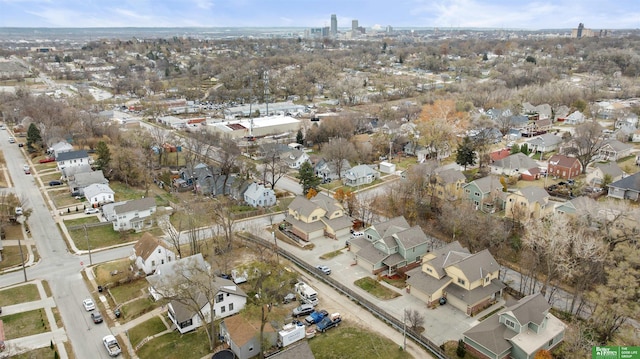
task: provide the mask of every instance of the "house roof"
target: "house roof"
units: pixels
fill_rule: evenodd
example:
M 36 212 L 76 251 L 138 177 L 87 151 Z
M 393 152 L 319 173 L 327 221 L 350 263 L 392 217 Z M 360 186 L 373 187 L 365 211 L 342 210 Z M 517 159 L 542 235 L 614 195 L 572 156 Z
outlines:
M 337 210 L 341 210 L 342 208 L 337 201 L 333 198 L 323 193 L 320 193 L 309 200 L 314 204 L 314 205 L 323 209 L 327 213 L 331 214 Z
M 515 304 L 499 312 L 500 315 L 506 313 L 516 318 L 521 325 L 525 326 L 529 323 L 533 323 L 537 325 L 541 324 L 547 312 L 551 307 L 544 297 L 541 293 L 537 293 L 525 297 L 521 299 Z
M 501 160 L 495 161 L 492 166 L 501 168 L 512 169 L 512 170 L 519 169 L 524 170 L 536 167 L 538 166 L 537 162 L 526 155 L 522 153 L 517 153 L 509 156 Z
M 511 349 L 512 345 L 510 344 L 509 339 L 515 336 L 517 333 L 508 328 L 503 324 L 499 322 L 499 316 L 495 314 L 490 317 L 480 322 L 475 326 L 463 333 L 465 337 L 469 338 L 491 352 L 491 353 L 498 354 L 504 353 Z
M 260 321 L 249 319 L 240 314 L 241 315 L 235 315 L 225 318 L 223 322 L 227 332 L 230 338 L 237 346 L 241 347 L 246 344 L 260 332 Z M 270 332 L 275 333 L 275 329 L 268 322 L 264 328 L 264 332 Z
M 75 159 L 88 158 L 89 156 L 87 151 L 85 150 L 79 150 L 75 151 L 72 151 L 59 153 L 57 156 L 56 161 L 58 162 L 70 160 Z
M 567 168 L 571 168 L 575 163 L 580 161 L 576 157 L 571 157 L 559 154 L 555 154 L 549 158 L 548 163 L 551 165 Z
M 603 147 L 608 145 L 609 146 L 614 150 L 617 152 L 620 152 L 628 149 L 633 147 L 633 146 L 629 144 L 623 143 L 620 141 L 613 139 L 608 139 L 610 140 L 606 140 L 603 146 Z
M 406 260 L 401 255 L 397 253 L 393 253 L 387 257 L 382 261 L 384 265 L 386 265 L 390 267 L 395 266 L 401 263 Z
M 640 172 L 634 174 L 614 182 L 609 185 L 609 187 L 613 187 L 622 189 L 626 190 L 630 190 L 640 192 Z
M 103 193 L 112 194 L 116 193 L 106 184 L 99 183 L 95 183 L 88 186 L 84 189 L 84 194 L 86 198 L 90 198 Z
M 373 244 L 368 242 L 357 252 L 357 256 L 369 262 L 370 263 L 375 264 L 379 263 L 389 256 L 389 255 L 375 248 Z
M 331 228 L 335 231 L 346 228 L 349 228 L 353 226 L 353 219 L 350 217 L 346 215 L 338 217 L 331 219 L 329 219 L 325 217 L 321 218 L 321 220 L 326 226 Z
M 383 222 L 376 223 L 371 226 L 378 234 L 382 238 L 390 236 L 395 233 L 405 229 L 410 228 L 410 226 L 406 220 L 403 216 L 398 216 Z
M 403 246 L 406 249 L 418 246 L 426 243 L 429 241 L 426 235 L 419 226 L 415 226 L 395 233 L 393 237 L 397 239 L 397 242 Z
M 317 207 L 316 204 L 312 202 L 304 196 L 300 195 L 295 197 L 293 201 L 289 204 L 288 208 L 298 213 L 302 216 L 308 217 Z
M 141 199 L 133 200 L 128 201 L 123 204 L 114 207 L 114 211 L 116 215 L 130 212 L 137 211 L 147 210 L 151 208 L 156 206 L 155 197 L 146 197 Z
M 560 209 L 562 207 L 569 207 L 574 209 L 575 213 L 579 214 L 583 214 L 587 213 L 592 209 L 596 208 L 598 204 L 593 198 L 586 196 L 580 196 L 563 203 L 556 207 L 556 209 Z
M 248 186 L 244 194 L 244 195 L 249 197 L 251 199 L 255 200 L 262 196 L 266 192 L 273 192 L 273 190 L 269 188 L 266 188 L 263 184 L 259 184 L 255 182 Z
M 375 175 L 376 171 L 374 169 L 367 165 L 359 165 L 351 168 L 346 172 L 345 177 L 352 179 L 355 179 L 365 177 L 369 175 Z
M 562 142 L 562 138 L 554 134 L 548 133 L 541 135 L 532 139 L 526 142 L 530 145 L 537 146 L 551 146 L 556 145 Z M 538 122 L 547 121 L 551 121 L 549 120 L 541 120 Z
M 447 296 L 452 296 L 457 298 L 470 306 L 473 306 L 495 293 L 499 292 L 507 286 L 498 279 L 492 279 L 488 285 L 484 286 L 479 286 L 471 290 L 469 290 L 453 282 L 448 285 L 445 289 Z
M 482 178 L 475 180 L 464 186 L 466 187 L 473 184 L 484 194 L 491 192 L 497 189 L 502 190 L 503 186 L 500 182 L 498 177 L 492 176 L 487 176 Z
M 320 221 L 320 220 L 308 223 L 299 220 L 290 215 L 286 215 L 285 221 L 302 230 L 307 233 L 313 232 L 324 228 L 324 222 Z
M 441 179 L 443 183 L 454 183 L 460 181 L 466 181 L 466 177 L 464 175 L 461 171 L 455 169 L 449 168 L 450 169 L 436 170 L 437 176 Z
M 443 288 L 450 283 L 452 279 L 449 277 L 445 276 L 438 278 L 432 276 L 422 271 L 422 267 L 418 267 L 406 272 L 407 276 L 409 277 L 406 281 L 407 284 L 411 286 L 411 288 L 415 288 L 420 291 L 429 295 L 431 295 L 439 290 Z
M 106 184 L 110 182 L 104 177 L 102 170 L 96 170 L 98 171 L 82 172 L 78 173 L 74 175 L 74 182 L 76 187 L 82 188 L 94 183 L 101 183 Z
M 135 243 L 134 248 L 137 257 L 141 257 L 145 260 L 148 259 L 151 254 L 155 252 L 156 248 L 159 246 L 169 250 L 168 246 L 162 241 L 148 232 L 145 232 L 137 242 Z
M 269 359 L 316 359 L 310 348 L 307 340 L 303 340 L 293 345 L 288 346 L 279 352 L 273 355 L 269 356 Z
M 444 268 L 470 255 L 470 254 L 466 248 L 462 247 L 458 241 L 453 242 L 449 243 L 433 252 L 434 258 L 427 261 L 436 271 L 437 275 L 441 278 L 446 276 L 446 272 Z
M 198 306 L 199 309 L 202 309 L 208 302 L 208 301 L 205 295 L 201 293 L 197 293 L 194 300 L 196 302 L 184 302 L 176 300 L 171 300 L 170 304 L 173 309 L 177 323 L 181 323 L 192 318 L 198 313 L 194 306 Z
M 609 162 L 605 163 L 594 163 L 596 164 L 592 165 L 601 171 L 603 175 L 608 175 L 612 177 L 612 178 L 616 178 L 620 177 L 625 174 L 624 173 L 617 163 L 613 162 Z
M 456 262 L 451 263 L 450 265 L 459 268 L 464 274 L 467 279 L 471 282 L 484 278 L 488 275 L 499 270 L 499 265 L 487 248 L 477 253 L 468 255 L 465 257 L 460 259 Z M 447 266 L 447 263 L 443 263 Z
M 529 204 L 535 203 L 539 203 L 542 205 L 546 204 L 545 199 L 549 199 L 549 195 L 547 191 L 541 187 L 529 186 L 531 187 L 522 188 L 515 193 L 519 194 L 525 198 Z
M 507 148 L 492 152 L 489 154 L 490 158 L 492 161 L 496 161 L 501 160 L 511 155 L 511 149 Z

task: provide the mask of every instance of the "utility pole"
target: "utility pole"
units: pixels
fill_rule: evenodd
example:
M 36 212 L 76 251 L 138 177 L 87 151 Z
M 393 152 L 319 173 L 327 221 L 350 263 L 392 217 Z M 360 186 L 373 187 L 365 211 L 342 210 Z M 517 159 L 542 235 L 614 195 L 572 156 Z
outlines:
M 83 224 L 84 234 L 85 232 L 85 237 L 87 242 L 89 258 L 90 262 L 90 265 L 92 265 L 92 260 L 90 244 L 87 231 L 86 224 Z
M 27 276 L 25 263 L 24 256 L 21 244 L 21 236 L 18 236 L 18 243 L 20 254 L 22 265 L 23 272 L 24 278 L 24 282 L 26 282 L 28 281 Z M 24 225 L 24 223 L 21 224 Z
M 406 309 L 404 310 L 403 319 L 403 351 L 406 351 Z

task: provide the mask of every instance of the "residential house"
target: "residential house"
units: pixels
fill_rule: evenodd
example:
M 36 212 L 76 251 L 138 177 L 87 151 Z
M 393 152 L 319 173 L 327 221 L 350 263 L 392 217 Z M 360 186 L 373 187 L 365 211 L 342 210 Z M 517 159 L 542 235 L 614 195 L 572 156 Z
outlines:
M 605 163 L 595 163 L 591 165 L 591 171 L 587 174 L 586 179 L 586 183 L 592 186 L 599 186 L 603 184 L 606 176 L 608 176 L 610 182 L 614 182 L 622 179 L 625 175 L 624 171 L 620 168 L 616 162 L 607 162 Z
M 499 280 L 499 265 L 487 249 L 474 254 L 472 254 L 457 241 L 454 241 L 424 255 L 422 266 L 411 270 L 407 272 L 407 291 L 424 302 L 430 307 L 445 301 L 467 315 L 474 315 L 501 299 L 503 290 L 506 286 Z
M 403 146 L 403 152 L 408 155 L 417 156 L 417 162 L 421 163 L 429 159 L 440 160 L 446 159 L 451 156 L 452 152 L 451 147 L 447 144 L 443 144 L 443 146 L 438 147 L 434 147 L 430 146 L 426 147 L 410 141 Z
M 290 227 L 289 232 L 304 241 L 308 241 L 326 236 L 334 239 L 341 237 L 348 236 L 349 232 L 353 225 L 353 219 L 348 216 L 341 204 L 331 197 L 322 193 L 321 193 L 310 199 L 303 196 L 298 196 L 290 203 L 285 220 Z
M 280 158 L 287 164 L 289 168 L 294 169 L 300 169 L 303 163 L 311 161 L 308 154 L 302 150 L 288 148 L 286 152 L 281 153 Z
M 114 231 L 133 230 L 137 232 L 150 227 L 154 224 L 153 216 L 157 209 L 155 199 L 153 196 L 140 199 L 127 201 L 124 203 L 113 207 L 114 217 L 112 222 Z
M 620 129 L 625 127 L 634 129 L 638 127 L 638 116 L 635 114 L 630 114 L 616 120 L 614 126 L 615 129 Z
M 562 141 L 562 138 L 554 134 L 549 133 L 545 133 L 530 140 L 526 142 L 528 146 L 529 151 L 534 152 L 539 152 L 543 154 L 549 152 L 556 151 L 559 145 Z
M 435 246 L 437 240 L 427 237 L 419 226 L 410 226 L 404 217 L 400 216 L 383 222 L 374 224 L 364 230 L 364 235 L 357 238 L 349 239 L 349 248 L 355 255 L 356 263 L 374 274 L 381 273 L 391 276 L 401 269 L 410 269 L 418 265 L 425 254 Z
M 47 152 L 56 159 L 59 154 L 66 152 L 70 152 L 73 151 L 73 145 L 72 145 L 66 141 L 61 141 L 54 144 L 50 147 L 48 148 Z
M 307 340 L 302 340 L 287 347 L 275 354 L 269 356 L 269 359 L 315 359 L 315 357 L 311 350 Z
M 115 192 L 106 184 L 98 183 L 96 184 L 92 184 L 84 188 L 84 195 L 88 202 L 93 206 L 101 205 L 106 203 L 110 203 L 114 201 L 114 196 Z
M 491 173 L 501 175 L 511 176 L 515 176 L 519 178 L 522 173 L 528 170 L 538 169 L 538 165 L 536 161 L 530 158 L 526 154 L 520 153 L 513 154 L 501 160 L 496 161 L 490 165 Z
M 152 274 L 158 266 L 176 259 L 175 255 L 164 242 L 147 231 L 136 243 L 133 248 L 133 252 L 132 259 L 135 260 L 136 267 L 147 275 Z
M 69 186 L 72 193 L 77 191 L 81 194 L 83 194 L 86 187 L 92 184 L 108 184 L 109 182 L 104 176 L 102 170 L 96 170 L 98 171 L 83 172 L 77 173 L 72 177 L 67 177 Z M 74 168 L 80 168 L 79 166 Z
M 314 167 L 314 173 L 319 177 L 323 179 L 323 181 L 328 182 L 339 179 L 343 178 L 351 167 L 351 166 L 347 160 L 342 160 L 342 165 L 340 170 L 340 174 L 337 173 L 337 164 L 333 161 L 328 161 L 323 158 L 318 161 Z
M 498 177 L 494 176 L 488 176 L 473 181 L 467 184 L 463 187 L 465 197 L 474 204 L 476 210 L 481 210 L 488 213 L 492 213 L 504 209 L 504 202 L 506 198 L 506 189 L 500 181 Z
M 489 155 L 491 162 L 492 163 L 496 161 L 501 160 L 511 155 L 511 149 L 509 148 L 504 148 L 499 150 L 491 152 Z
M 466 176 L 460 171 L 456 169 L 439 167 L 435 171 L 433 178 L 434 180 L 432 189 L 434 196 L 442 200 L 454 201 L 462 198 L 464 185 L 466 184 Z
M 80 150 L 76 151 L 72 151 L 59 153 L 56 158 L 57 167 L 59 171 L 63 171 L 65 168 L 86 165 L 90 165 L 90 158 L 86 150 Z
M 627 199 L 637 201 L 640 199 L 640 172 L 634 174 L 621 179 L 612 183 L 608 185 L 608 197 L 616 198 L 621 199 Z
M 617 161 L 623 158 L 631 155 L 631 150 L 633 146 L 629 144 L 623 143 L 614 139 L 610 139 L 606 140 L 599 150 L 597 156 L 600 160 L 605 161 Z
M 564 117 L 564 122 L 569 125 L 576 125 L 584 123 L 586 119 L 585 115 L 583 114 L 579 111 L 575 111 L 565 118 Z
M 557 154 L 550 157 L 548 161 L 547 170 L 547 175 L 553 176 L 565 179 L 572 179 L 578 177 L 582 172 L 582 165 L 580 161 L 576 158 L 563 155 Z
M 369 184 L 376 180 L 379 176 L 379 172 L 373 168 L 367 165 L 359 165 L 349 169 L 343 179 L 343 183 L 347 186 L 354 187 Z
M 522 130 L 522 134 L 526 137 L 530 137 L 543 134 L 550 130 L 552 127 L 552 120 L 549 118 L 545 119 L 540 119 L 532 121 L 530 120 L 525 126 Z
M 522 111 L 527 114 L 536 114 L 538 119 L 550 119 L 552 114 L 552 107 L 548 104 L 542 104 L 535 106 L 528 102 L 524 102 L 522 105 Z
M 533 187 L 525 187 L 507 195 L 505 211 L 505 217 L 510 218 L 522 219 L 527 218 L 541 218 L 553 209 L 553 206 L 550 202 L 550 196 L 544 188 L 532 186 Z
M 592 198 L 585 196 L 579 196 L 568 201 L 560 203 L 554 208 L 554 212 L 560 214 L 565 214 L 577 216 L 582 216 L 589 213 L 593 212 L 594 209 L 598 207 L 597 201 Z
M 639 143 L 640 141 L 640 130 L 637 130 L 632 133 L 632 142 L 635 143 Z
M 263 349 L 260 340 L 260 329 L 261 325 L 260 321 L 250 319 L 243 315 L 236 315 L 224 319 L 220 324 L 220 335 L 238 359 L 247 359 L 258 355 Z M 276 331 L 269 322 L 264 327 L 263 334 L 266 344 L 270 347 L 276 345 L 277 337 Z
M 155 300 L 173 296 L 176 285 L 186 285 L 182 279 L 185 276 L 192 276 L 196 273 L 204 272 L 209 273 L 211 269 L 199 252 L 198 254 L 163 264 L 158 266 L 154 274 L 146 278 L 150 285 L 149 292 Z M 196 329 L 209 321 L 212 308 L 209 303 L 209 299 L 201 292 L 197 288 L 193 288 L 192 298 L 179 301 L 174 299 L 168 303 L 168 317 L 178 331 L 182 334 Z M 215 280 L 211 283 L 214 294 L 214 302 L 213 313 L 217 319 L 228 317 L 241 311 L 246 305 L 247 296 L 242 289 L 230 280 L 214 276 Z
M 61 170 L 61 179 L 69 180 L 74 178 L 77 174 L 84 173 L 88 173 L 93 171 L 93 170 L 89 164 L 82 164 L 84 165 L 77 166 L 67 167 Z
M 524 297 L 517 302 L 494 314 L 463 333 L 463 340 L 467 350 L 476 357 L 491 359 L 503 358 L 524 359 L 533 359 L 540 350 L 551 350 L 563 341 L 566 327 L 564 323 L 549 312 L 551 307 L 542 294 L 538 293 Z
M 253 207 L 268 207 L 272 206 L 276 204 L 276 196 L 274 190 L 266 187 L 262 184 L 254 182 L 248 187 L 244 193 L 244 201 L 248 204 Z

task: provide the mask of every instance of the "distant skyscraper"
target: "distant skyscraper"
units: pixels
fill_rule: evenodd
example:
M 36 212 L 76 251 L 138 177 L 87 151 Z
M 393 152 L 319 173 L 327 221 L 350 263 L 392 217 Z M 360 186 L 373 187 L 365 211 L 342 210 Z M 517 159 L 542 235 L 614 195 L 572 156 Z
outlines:
M 582 36 L 582 35 L 584 28 L 584 24 L 582 23 L 580 23 L 578 27 L 577 34 L 577 38 L 581 38 Z
M 331 35 L 333 36 L 337 35 L 337 18 L 336 14 L 332 14 L 331 17 L 331 28 L 330 26 Z
M 352 20 L 352 31 L 357 31 L 358 27 L 358 20 Z

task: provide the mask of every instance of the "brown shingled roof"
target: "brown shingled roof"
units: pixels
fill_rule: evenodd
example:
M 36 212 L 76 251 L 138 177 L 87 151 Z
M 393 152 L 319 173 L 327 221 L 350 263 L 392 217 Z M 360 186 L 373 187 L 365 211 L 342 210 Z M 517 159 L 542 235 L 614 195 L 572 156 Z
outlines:
M 162 241 L 157 238 L 148 232 L 145 232 L 139 240 L 135 243 L 134 248 L 136 256 L 143 258 L 145 260 L 155 251 L 158 246 L 164 247 L 165 249 L 169 250 L 168 246 Z

